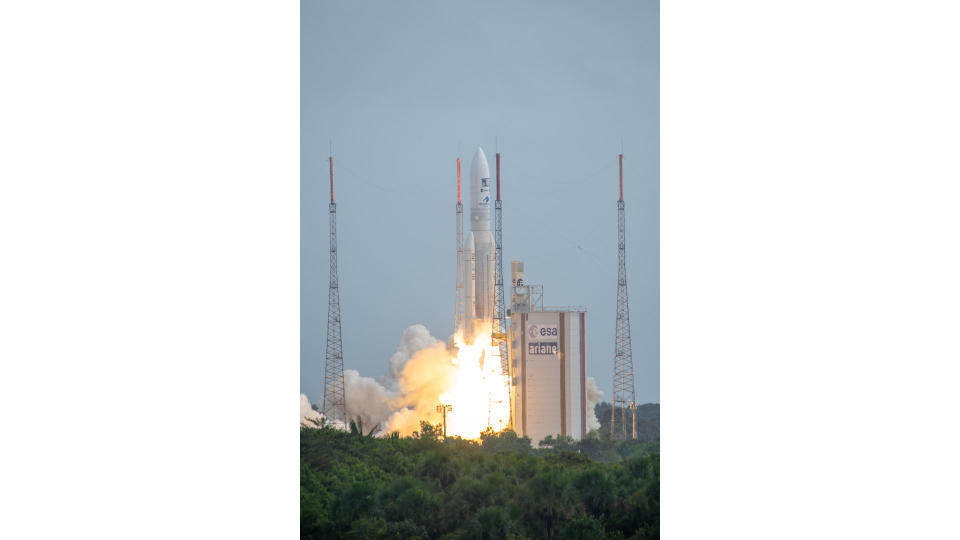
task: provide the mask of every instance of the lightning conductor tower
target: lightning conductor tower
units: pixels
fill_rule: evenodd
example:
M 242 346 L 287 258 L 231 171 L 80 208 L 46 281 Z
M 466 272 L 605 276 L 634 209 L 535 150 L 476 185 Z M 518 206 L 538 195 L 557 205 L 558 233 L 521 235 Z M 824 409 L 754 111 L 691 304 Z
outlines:
M 495 340 L 498 344 L 500 352 L 502 374 L 509 374 L 509 363 L 506 334 L 506 325 L 503 268 L 502 261 L 502 201 L 500 195 L 500 153 L 496 152 L 496 189 L 495 212 L 495 238 L 496 260 L 495 307 L 496 311 L 494 328 Z
M 345 388 L 343 366 L 341 327 L 341 312 L 339 295 L 338 278 L 336 213 L 336 205 L 334 195 L 334 165 L 332 155 L 329 159 L 330 175 L 330 194 L 331 198 L 329 206 L 330 226 L 330 254 L 328 310 L 323 408 L 323 413 L 328 421 L 341 421 L 345 424 L 347 420 L 345 401 Z
M 456 216 L 456 235 L 457 257 L 456 289 L 455 308 L 454 335 L 462 335 L 464 330 L 464 311 L 465 307 L 464 290 L 463 229 L 463 209 L 461 197 L 461 160 L 458 156 L 457 161 L 457 193 Z
M 633 413 L 628 421 L 628 414 L 635 411 L 635 394 L 629 314 L 627 279 L 625 264 L 625 225 L 623 191 L 623 176 L 622 172 L 623 154 L 619 155 L 619 197 L 617 202 L 618 216 L 618 265 L 617 310 L 616 314 L 613 403 L 611 414 L 611 435 L 615 438 L 628 438 L 627 422 L 632 423 Z

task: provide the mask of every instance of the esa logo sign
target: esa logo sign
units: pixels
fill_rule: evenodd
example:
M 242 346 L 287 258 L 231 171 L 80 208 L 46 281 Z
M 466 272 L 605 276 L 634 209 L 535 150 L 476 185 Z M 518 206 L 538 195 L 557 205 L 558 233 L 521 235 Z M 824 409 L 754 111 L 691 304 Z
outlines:
M 558 335 L 558 329 L 556 325 L 543 325 L 531 324 L 528 328 L 528 339 L 539 339 L 556 338 Z

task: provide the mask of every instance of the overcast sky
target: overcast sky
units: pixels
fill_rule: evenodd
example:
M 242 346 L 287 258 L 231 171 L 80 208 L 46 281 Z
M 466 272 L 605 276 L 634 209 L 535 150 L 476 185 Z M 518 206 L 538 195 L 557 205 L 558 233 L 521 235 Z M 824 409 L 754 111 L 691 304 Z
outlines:
M 322 396 L 328 281 L 328 158 L 331 138 L 336 168 L 344 367 L 375 378 L 385 374 L 400 335 L 410 324 L 424 324 L 436 338 L 445 339 L 452 333 L 456 262 L 455 240 L 456 156 L 462 156 L 465 184 L 475 147 L 483 146 L 493 173 L 496 148 L 502 153 L 503 247 L 505 281 L 509 284 L 509 260 L 525 260 L 527 282 L 543 284 L 545 304 L 587 306 L 587 372 L 611 400 L 617 268 L 617 153 L 623 140 L 627 238 L 627 263 L 637 399 L 641 403 L 659 401 L 659 3 L 642 0 L 606 2 L 301 2 L 301 391 L 318 403 Z

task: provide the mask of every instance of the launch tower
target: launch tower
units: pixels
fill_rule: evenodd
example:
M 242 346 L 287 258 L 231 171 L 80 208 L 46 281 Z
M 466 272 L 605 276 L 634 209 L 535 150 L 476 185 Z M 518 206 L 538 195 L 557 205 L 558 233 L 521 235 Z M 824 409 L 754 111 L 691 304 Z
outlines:
M 625 229 L 622 170 L 623 154 L 619 155 L 619 198 L 617 202 L 618 216 L 618 277 L 616 326 L 615 333 L 613 399 L 611 418 L 611 435 L 615 438 L 627 438 L 628 409 L 631 415 L 630 422 L 633 426 L 636 407 L 629 314 L 629 309 L 625 263 Z M 630 431 L 635 434 L 635 426 Z
M 332 155 L 329 159 L 330 177 L 330 192 L 331 198 L 329 206 L 330 226 L 330 256 L 327 333 L 323 405 L 322 411 L 328 422 L 340 421 L 346 424 L 345 391 L 341 330 L 341 313 L 339 296 L 337 250 L 336 207 L 334 195 L 334 166 Z
M 496 189 L 495 212 L 495 247 L 496 251 L 495 318 L 493 332 L 493 342 L 499 345 L 502 373 L 509 374 L 506 316 L 505 309 L 504 284 L 502 258 L 502 203 L 500 195 L 500 153 L 496 152 Z
M 463 249 L 463 209 L 461 197 L 461 160 L 458 156 L 457 161 L 457 193 L 456 216 L 456 231 L 457 263 L 455 309 L 454 335 L 462 334 L 464 330 L 464 272 Z

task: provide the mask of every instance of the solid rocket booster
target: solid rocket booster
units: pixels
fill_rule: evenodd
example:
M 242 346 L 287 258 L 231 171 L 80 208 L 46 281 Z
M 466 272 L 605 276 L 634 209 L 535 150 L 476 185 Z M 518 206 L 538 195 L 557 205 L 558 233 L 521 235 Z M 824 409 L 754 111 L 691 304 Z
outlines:
M 490 223 L 491 181 L 487 159 L 482 149 L 478 147 L 472 161 L 470 173 L 470 231 L 464 244 L 465 328 L 467 343 L 472 343 L 475 331 L 484 325 L 492 325 L 494 314 L 494 278 L 496 253 Z

